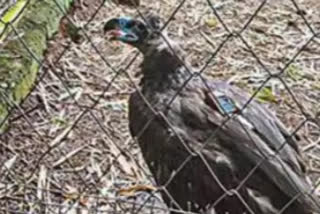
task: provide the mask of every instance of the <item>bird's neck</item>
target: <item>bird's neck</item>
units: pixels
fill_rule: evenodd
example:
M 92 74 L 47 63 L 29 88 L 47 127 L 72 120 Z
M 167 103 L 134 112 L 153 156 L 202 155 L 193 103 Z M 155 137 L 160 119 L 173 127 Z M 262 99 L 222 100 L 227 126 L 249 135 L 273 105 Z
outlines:
M 150 88 L 150 87 L 154 90 L 162 90 L 178 88 L 182 86 L 185 81 L 189 78 L 191 74 L 189 70 L 185 66 L 183 54 L 181 49 L 175 44 L 168 47 L 168 45 L 162 43 L 144 53 L 144 60 L 141 66 L 143 77 L 141 83 L 142 88 Z

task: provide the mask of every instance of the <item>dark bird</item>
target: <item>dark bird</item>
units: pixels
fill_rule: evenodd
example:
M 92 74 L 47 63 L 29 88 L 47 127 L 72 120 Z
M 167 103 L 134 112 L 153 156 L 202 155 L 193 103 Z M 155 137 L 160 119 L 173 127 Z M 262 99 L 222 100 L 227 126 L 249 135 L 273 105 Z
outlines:
M 238 88 L 223 81 L 209 80 L 193 70 L 186 69 L 184 59 L 185 55 L 176 43 L 170 39 L 165 32 L 160 32 L 162 25 L 158 16 L 148 16 L 144 21 L 128 18 L 115 18 L 107 21 L 104 28 L 113 38 L 135 47 L 145 56 L 141 66 L 142 78 L 140 84 L 141 89 L 132 94 L 129 101 L 129 125 L 132 136 L 137 139 L 145 160 L 149 167 L 158 186 L 162 187 L 162 196 L 169 207 L 173 209 L 203 213 L 232 214 L 248 213 L 253 214 L 311 214 L 320 210 L 316 197 L 310 193 L 312 188 L 308 180 L 295 137 L 291 136 L 281 121 L 270 111 L 266 107 L 254 100 L 245 105 L 250 98 L 249 94 Z

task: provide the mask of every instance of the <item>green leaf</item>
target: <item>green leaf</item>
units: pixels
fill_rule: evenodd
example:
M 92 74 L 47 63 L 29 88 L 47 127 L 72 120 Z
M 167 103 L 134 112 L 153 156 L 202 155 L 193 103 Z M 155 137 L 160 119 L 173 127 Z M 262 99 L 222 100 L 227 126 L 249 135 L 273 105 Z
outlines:
M 4 38 L 3 31 L 7 30 L 6 29 L 5 25 L 14 21 L 15 21 L 21 17 L 21 13 L 24 8 L 26 5 L 28 1 L 26 0 L 18 0 L 15 4 L 8 9 L 1 18 L 0 25 L 0 34 L 1 38 L 0 39 L 0 43 Z
M 286 73 L 289 77 L 290 78 L 295 81 L 301 80 L 303 77 L 302 70 L 297 66 L 293 64 L 292 64 L 286 69 L 285 73 L 286 71 Z
M 60 126 L 64 126 L 68 124 L 67 120 L 61 117 L 53 117 L 52 119 L 51 117 L 51 122 L 56 125 Z
M 272 89 L 270 87 L 266 87 L 262 89 L 258 92 L 257 97 L 257 99 L 262 102 L 270 102 L 277 103 L 277 101 L 276 97 L 273 93 Z
M 205 20 L 206 25 L 211 28 L 215 28 L 218 24 L 218 22 L 216 18 L 209 18 Z

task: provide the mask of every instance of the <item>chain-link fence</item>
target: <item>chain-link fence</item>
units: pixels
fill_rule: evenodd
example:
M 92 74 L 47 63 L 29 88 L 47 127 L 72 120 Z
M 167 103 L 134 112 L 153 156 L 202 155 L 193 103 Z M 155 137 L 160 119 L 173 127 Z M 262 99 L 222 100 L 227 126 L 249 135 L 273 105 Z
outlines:
M 246 208 L 246 213 L 256 213 L 242 193 L 243 186 L 268 162 L 273 162 L 275 157 L 282 156 L 282 149 L 288 145 L 291 137 L 298 138 L 299 147 L 308 168 L 307 172 L 313 185 L 311 194 L 319 196 L 320 152 L 319 106 L 320 92 L 320 77 L 318 73 L 320 63 L 319 28 L 320 3 L 316 0 L 258 1 L 249 1 L 174 0 L 151 2 L 141 0 L 139 6 L 134 1 L 131 8 L 108 1 L 97 0 L 75 2 L 71 13 L 66 15 L 61 23 L 60 31 L 50 43 L 44 60 L 35 59 L 41 67 L 38 76 L 30 95 L 19 106 L 6 94 L 2 92 L 2 102 L 6 102 L 10 109 L 7 119 L 9 126 L 0 138 L 0 213 L 167 213 L 173 210 L 178 213 L 194 213 L 194 205 L 182 207 L 173 186 L 185 181 L 179 173 L 191 172 L 189 165 L 203 169 L 203 174 L 189 175 L 191 180 L 204 183 L 203 194 L 207 194 L 206 189 L 211 190 L 210 185 L 221 183 L 222 194 L 208 205 L 214 207 L 231 197 Z M 139 85 L 142 56 L 137 50 L 125 45 L 109 41 L 103 31 L 104 24 L 107 20 L 124 15 L 144 20 L 150 11 L 165 20 L 163 29 L 179 44 L 185 53 L 182 64 L 191 74 L 175 94 L 168 95 L 169 105 L 179 98 L 181 92 L 194 78 L 206 79 L 201 87 L 211 90 L 206 81 L 213 79 L 223 80 L 230 84 L 234 84 L 251 94 L 236 114 L 242 115 L 255 98 L 276 113 L 289 130 L 287 140 L 257 162 L 236 185 L 224 186 L 229 177 L 220 178 L 205 152 L 214 151 L 206 148 L 214 142 L 215 134 L 231 120 L 235 119 L 234 115 L 225 117 L 220 127 L 213 131 L 196 153 L 189 144 L 181 140 L 183 146 L 176 146 L 184 154 L 182 159 L 171 157 L 180 166 L 169 170 L 171 174 L 165 182 L 156 183 L 142 156 L 138 141 L 151 124 L 147 122 L 135 138 L 131 137 L 128 126 L 128 99 L 131 93 L 136 90 L 143 96 Z M 160 117 L 171 131 L 174 139 L 179 137 L 179 130 L 170 125 L 173 121 L 157 111 L 157 107 L 148 102 L 148 96 L 144 100 L 155 115 L 149 118 L 151 122 Z M 287 213 L 286 209 L 305 192 L 298 192 L 278 213 Z M 5 23 L 16 32 L 13 39 L 21 39 L 13 24 Z M 76 29 L 77 40 L 70 34 L 69 28 Z M 201 179 L 209 174 L 211 181 Z M 163 41 L 171 49 L 171 41 Z M 173 207 L 166 206 L 162 198 Z M 56 9 L 63 11 L 57 2 Z M 284 166 L 283 171 L 291 176 Z M 279 179 L 280 185 L 286 185 Z M 32 50 L 28 51 L 33 58 Z

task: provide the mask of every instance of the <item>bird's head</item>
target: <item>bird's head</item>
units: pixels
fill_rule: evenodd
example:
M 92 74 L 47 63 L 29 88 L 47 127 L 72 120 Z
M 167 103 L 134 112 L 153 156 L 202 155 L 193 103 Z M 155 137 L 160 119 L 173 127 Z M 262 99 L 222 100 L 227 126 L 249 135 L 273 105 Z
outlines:
M 131 45 L 140 49 L 145 46 L 152 41 L 160 38 L 160 33 L 161 23 L 159 17 L 153 15 L 149 15 L 146 19 L 145 22 L 131 18 L 125 17 L 114 18 L 107 21 L 104 26 L 104 31 L 110 35 L 112 40 L 118 40 Z

